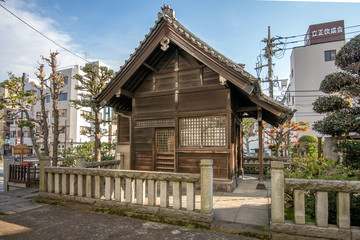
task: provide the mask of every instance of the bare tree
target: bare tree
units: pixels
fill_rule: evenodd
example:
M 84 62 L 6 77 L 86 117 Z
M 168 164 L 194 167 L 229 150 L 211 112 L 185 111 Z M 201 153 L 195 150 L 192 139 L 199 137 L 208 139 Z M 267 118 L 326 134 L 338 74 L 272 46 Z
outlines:
M 37 98 L 40 102 L 41 110 L 39 115 L 40 119 L 36 119 L 35 121 L 39 126 L 41 134 L 37 135 L 43 139 L 43 147 L 45 156 L 49 156 L 49 132 L 48 119 L 48 115 L 45 107 L 46 97 L 46 83 L 47 79 L 45 79 L 44 66 L 45 65 L 39 63 L 39 67 L 37 68 L 38 72 L 34 72 L 40 82 L 38 84 L 34 83 L 31 84 L 38 90 L 38 94 Z
M 58 64 L 56 58 L 59 53 L 57 52 L 50 52 L 50 58 L 41 57 L 49 65 L 51 69 L 51 73 L 49 77 L 50 84 L 45 86 L 49 89 L 52 102 L 52 129 L 53 135 L 52 158 L 52 165 L 57 166 L 58 155 L 59 135 L 62 130 L 59 125 L 59 110 L 58 105 L 59 95 L 61 94 L 61 90 L 65 84 L 64 81 L 65 76 L 61 73 L 58 73 L 57 70 Z

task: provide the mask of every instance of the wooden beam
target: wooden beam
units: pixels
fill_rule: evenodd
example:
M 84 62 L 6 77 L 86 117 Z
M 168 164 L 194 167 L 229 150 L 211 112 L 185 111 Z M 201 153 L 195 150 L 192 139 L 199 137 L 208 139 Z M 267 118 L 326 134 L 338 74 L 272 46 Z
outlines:
M 143 61 L 143 66 L 144 66 L 150 70 L 154 72 L 158 72 L 157 71 L 155 68 L 148 64 L 144 62 Z
M 119 96 L 120 98 L 120 94 L 121 95 L 125 96 L 129 98 L 133 98 L 133 93 L 129 91 L 123 89 L 119 89 L 119 90 L 116 94 L 117 99 Z
M 237 112 L 245 112 L 258 111 L 258 107 L 256 106 L 250 106 L 246 107 L 243 107 L 237 108 Z

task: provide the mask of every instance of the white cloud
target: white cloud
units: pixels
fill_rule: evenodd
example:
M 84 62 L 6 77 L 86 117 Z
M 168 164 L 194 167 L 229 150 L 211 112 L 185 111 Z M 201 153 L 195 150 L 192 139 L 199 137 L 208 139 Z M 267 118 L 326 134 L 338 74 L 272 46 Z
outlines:
M 21 76 L 23 72 L 29 73 L 30 77 L 35 78 L 34 73 L 38 65 L 37 63 L 40 59 L 40 55 L 48 56 L 50 51 L 60 51 L 58 59 L 61 66 L 76 65 L 74 64 L 84 65 L 84 61 L 74 56 L 62 49 L 33 30 L 17 19 L 4 9 L 0 7 L 0 81 L 7 79 L 7 72 L 12 71 L 16 76 Z M 33 3 L 28 4 L 21 0 L 15 0 L 13 1 L 7 1 L 1 4 L 29 24 L 62 46 L 74 52 L 78 52 L 79 46 L 76 45 L 71 37 L 68 33 L 63 33 L 56 29 L 56 23 L 51 19 L 43 17 L 35 13 L 37 6 Z

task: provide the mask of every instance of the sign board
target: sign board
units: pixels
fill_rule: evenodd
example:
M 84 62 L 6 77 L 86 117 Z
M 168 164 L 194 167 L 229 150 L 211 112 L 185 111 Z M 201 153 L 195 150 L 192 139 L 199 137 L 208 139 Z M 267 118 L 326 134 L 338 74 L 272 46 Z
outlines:
M 19 155 L 30 154 L 30 148 L 28 146 L 24 145 L 18 145 L 14 147 L 13 148 L 13 154 L 15 155 Z
M 341 21 L 337 21 L 319 24 L 311 25 L 309 27 L 307 33 L 305 37 L 305 45 L 310 45 L 329 42 L 345 40 L 344 22 L 342 19 Z

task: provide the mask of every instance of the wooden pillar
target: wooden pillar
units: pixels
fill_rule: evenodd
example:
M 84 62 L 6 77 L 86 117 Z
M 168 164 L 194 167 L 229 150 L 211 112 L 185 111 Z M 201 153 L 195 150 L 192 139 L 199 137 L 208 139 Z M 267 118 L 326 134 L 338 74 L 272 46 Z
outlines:
M 259 149 L 258 153 L 259 163 L 259 182 L 256 188 L 262 190 L 266 189 L 266 187 L 264 183 L 263 166 L 263 127 L 262 116 L 262 112 L 261 108 L 258 108 L 258 137 Z
M 241 118 L 240 126 L 239 143 L 239 151 L 238 155 L 239 154 L 238 158 L 239 164 L 238 163 L 239 171 L 239 176 L 244 176 L 243 165 L 243 123 Z
M 318 139 L 318 159 L 320 159 L 322 155 L 322 137 L 317 137 Z

